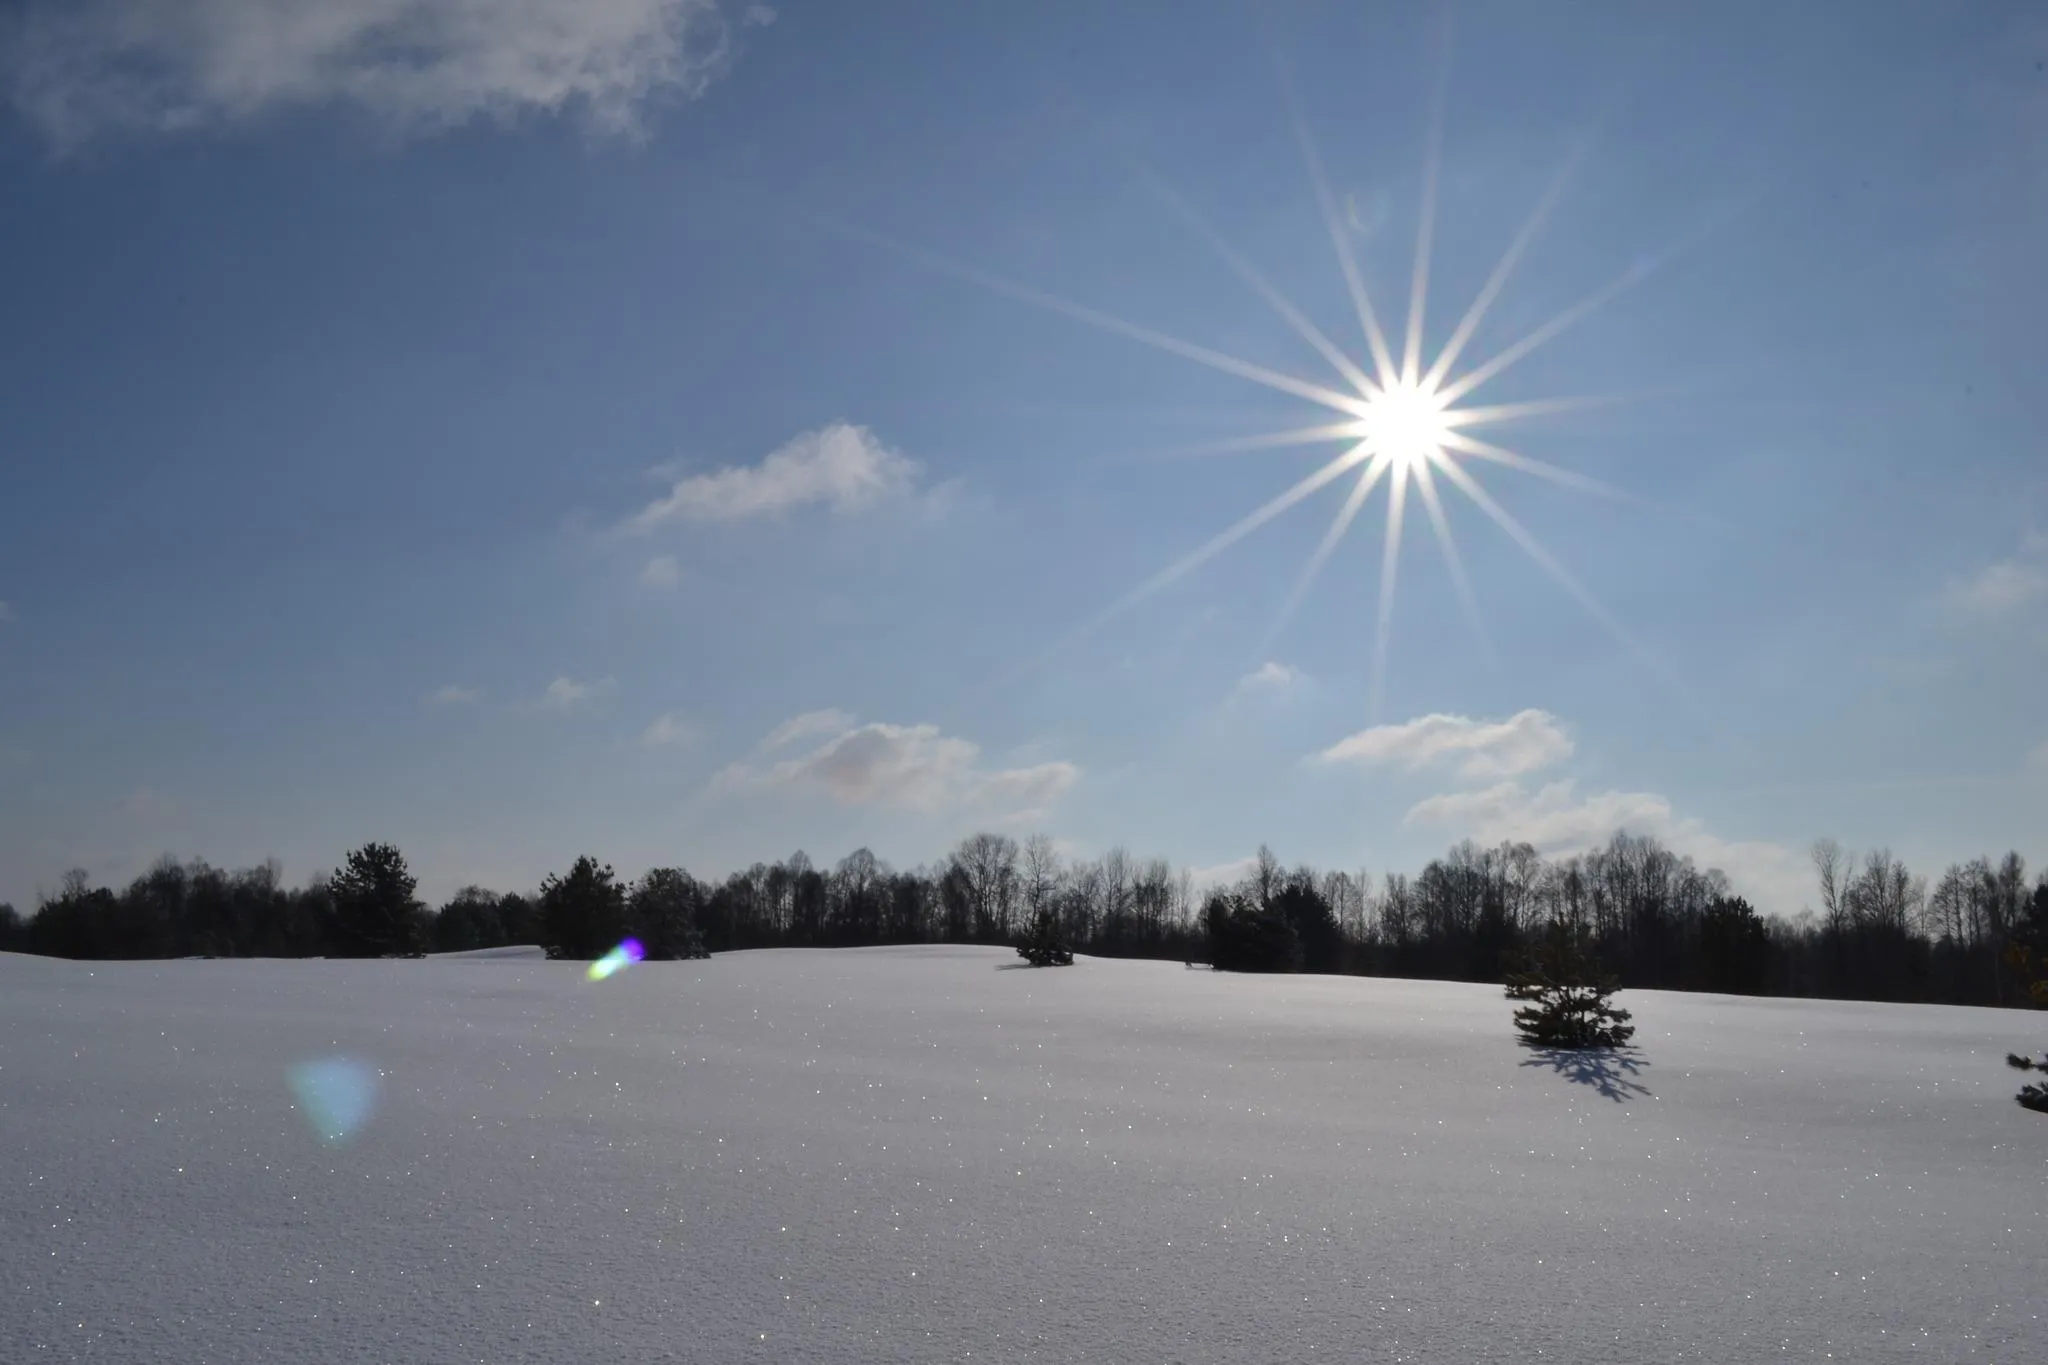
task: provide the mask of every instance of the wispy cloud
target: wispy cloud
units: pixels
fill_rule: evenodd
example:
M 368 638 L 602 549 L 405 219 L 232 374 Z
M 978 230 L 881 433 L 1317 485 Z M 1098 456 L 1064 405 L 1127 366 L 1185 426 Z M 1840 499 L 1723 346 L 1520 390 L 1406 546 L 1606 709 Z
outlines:
M 1303 676 L 1300 670 L 1293 666 L 1269 660 L 1239 680 L 1238 691 L 1283 692 L 1302 681 Z
M 1475 791 L 1440 794 L 1419 802 L 1406 814 L 1405 823 L 1449 830 L 1484 843 L 1525 842 L 1550 855 L 1570 854 L 1599 846 L 1621 830 L 1654 836 L 1676 852 L 1693 858 L 1699 866 L 1722 869 L 1738 892 L 1755 898 L 1765 912 L 1792 914 L 1805 902 L 1809 889 L 1808 867 L 1801 852 L 1765 841 L 1730 841 L 1713 834 L 1698 819 L 1678 816 L 1666 796 L 1648 792 L 1610 791 L 1579 793 L 1571 780 L 1560 780 L 1531 791 L 1519 782 L 1506 781 Z
M 291 108 L 345 105 L 401 130 L 446 128 L 477 118 L 578 110 L 593 131 L 637 135 L 648 103 L 663 97 L 689 99 L 700 96 L 732 61 L 737 32 L 713 0 L 149 0 L 23 0 L 0 20 L 0 93 L 62 150 L 115 131 L 169 132 L 223 125 Z M 739 26 L 762 23 L 757 5 L 745 13 Z
M 2028 534 L 2015 554 L 1986 566 L 1971 576 L 1950 581 L 1946 596 L 1951 607 L 1968 616 L 1986 618 L 2009 616 L 2039 602 L 2048 601 L 2048 535 Z
M 824 795 L 842 805 L 899 807 L 924 812 L 991 811 L 1013 820 L 1037 818 L 1078 780 L 1080 769 L 1064 760 L 1008 769 L 989 769 L 979 766 L 980 746 L 963 738 L 942 735 L 935 726 L 872 723 L 855 727 L 839 712 L 814 712 L 779 727 L 761 746 L 766 749 L 787 743 L 790 733 L 817 733 L 822 718 L 839 715 L 846 725 L 823 744 L 805 754 L 764 766 L 737 764 L 725 769 L 716 780 L 721 786 L 801 790 Z
M 482 699 L 482 690 L 449 683 L 430 694 L 429 700 L 437 704 L 454 705 L 475 703 Z
M 1195 889 L 1199 891 L 1228 886 L 1237 882 L 1254 869 L 1259 861 L 1255 854 L 1217 864 L 1191 868 L 1189 872 L 1190 880 Z
M 640 743 L 645 747 L 683 746 L 693 743 L 698 737 L 697 730 L 675 713 L 665 713 L 654 720 L 641 734 Z
M 649 559 L 641 569 L 640 580 L 644 586 L 661 590 L 672 590 L 679 586 L 681 579 L 681 569 L 676 557 L 668 555 L 660 555 Z
M 542 705 L 552 709 L 565 710 L 577 707 L 610 689 L 615 681 L 608 677 L 592 681 L 580 681 L 567 676 L 559 676 L 548 685 L 542 696 Z
M 1432 714 L 1405 723 L 1376 726 L 1347 737 L 1316 756 L 1323 762 L 1356 764 L 1361 766 L 1396 765 L 1415 771 L 1444 758 L 1462 758 L 1456 769 L 1462 776 L 1475 779 L 1507 777 L 1534 771 L 1565 759 L 1575 751 L 1572 740 L 1556 717 L 1542 710 L 1526 709 L 1502 721 L 1481 721 L 1457 715 Z
M 667 496 L 648 505 L 625 523 L 624 530 L 641 534 L 671 522 L 729 522 L 776 515 L 804 506 L 823 505 L 839 515 L 913 497 L 921 471 L 917 462 L 884 446 L 868 428 L 839 422 L 818 430 L 801 433 L 754 465 L 730 466 L 676 480 Z
M 828 708 L 802 713 L 780 724 L 763 739 L 759 747 L 764 751 L 780 748 L 798 739 L 813 735 L 842 733 L 852 728 L 855 720 L 851 715 L 836 708 Z

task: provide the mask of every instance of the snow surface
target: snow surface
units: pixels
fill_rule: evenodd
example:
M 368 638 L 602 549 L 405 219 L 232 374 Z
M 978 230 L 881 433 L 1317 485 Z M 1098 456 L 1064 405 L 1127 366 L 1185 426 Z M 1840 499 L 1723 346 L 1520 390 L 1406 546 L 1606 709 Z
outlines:
M 1088 960 L 1035 972 L 994 948 L 750 952 L 637 967 L 595 984 L 573 963 L 234 961 L 79 965 L 0 955 L 0 1360 L 237 1362 L 1044 1361 L 2038 1361 L 2048 1357 L 2041 1305 L 2048 1120 L 2018 1108 L 2003 1053 L 2048 1042 L 2048 1018 L 2011 1011 L 1624 993 L 1642 1029 L 1627 1067 L 1533 1057 L 1514 1041 L 1498 987 L 1369 979 L 1229 977 L 1165 963 Z M 295 1088 L 343 1064 L 373 1067 L 374 1103 L 360 1128 L 329 1144 L 295 1106 Z

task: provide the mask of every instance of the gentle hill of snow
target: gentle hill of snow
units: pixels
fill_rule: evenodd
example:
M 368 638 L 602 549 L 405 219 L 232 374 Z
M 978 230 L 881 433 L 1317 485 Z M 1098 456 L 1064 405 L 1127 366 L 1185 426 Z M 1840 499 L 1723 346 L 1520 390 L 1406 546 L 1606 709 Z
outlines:
M 1167 963 L 1099 961 L 1033 972 L 999 949 L 907 948 L 726 954 L 706 962 L 641 965 L 593 985 L 580 964 L 511 960 L 486 973 L 445 961 L 66 964 L 0 959 L 0 1360 L 249 1361 L 1050 1361 L 1954 1361 L 2039 1359 L 2048 1121 L 2017 1107 L 2003 1053 L 2048 1044 L 2048 1016 L 2007 1011 L 1623 993 L 1641 1029 L 1627 1065 L 1533 1056 L 1516 1043 L 1498 987 L 1346 978 L 1229 977 Z

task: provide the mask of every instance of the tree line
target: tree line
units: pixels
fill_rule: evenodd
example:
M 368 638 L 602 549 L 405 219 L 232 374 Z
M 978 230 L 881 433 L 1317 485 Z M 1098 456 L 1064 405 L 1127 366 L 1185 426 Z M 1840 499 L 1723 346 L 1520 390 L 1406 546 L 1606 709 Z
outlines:
M 1051 840 L 976 833 L 935 864 L 898 871 L 862 848 L 824 869 L 800 853 L 707 882 L 667 866 L 629 880 L 591 856 L 523 893 L 464 887 L 436 909 L 421 902 L 400 850 L 377 842 L 352 851 L 339 871 L 291 888 L 275 862 L 235 872 L 166 857 L 118 891 L 74 872 L 26 918 L 0 904 L 0 949 L 76 958 L 385 956 L 538 943 L 562 958 L 593 959 L 632 935 L 650 958 L 677 957 L 698 942 L 711 950 L 925 943 L 1011 944 L 1043 918 L 1075 952 L 1202 962 L 1230 970 L 1331 972 L 1499 982 L 1523 948 L 1554 923 L 1577 925 L 1599 961 L 1623 986 L 1879 1000 L 2021 1005 L 2031 1000 L 2013 949 L 2048 957 L 2048 875 L 2031 882 L 2018 853 L 1949 866 L 1931 885 L 1883 849 L 1855 857 L 1828 839 L 1814 845 L 1816 909 L 1765 915 L 1732 892 L 1727 878 L 1643 835 L 1622 832 L 1592 852 L 1547 859 L 1526 843 L 1458 844 L 1411 876 L 1285 866 L 1266 848 L 1235 883 L 1197 888 L 1190 871 L 1114 848 L 1096 859 L 1066 859 Z

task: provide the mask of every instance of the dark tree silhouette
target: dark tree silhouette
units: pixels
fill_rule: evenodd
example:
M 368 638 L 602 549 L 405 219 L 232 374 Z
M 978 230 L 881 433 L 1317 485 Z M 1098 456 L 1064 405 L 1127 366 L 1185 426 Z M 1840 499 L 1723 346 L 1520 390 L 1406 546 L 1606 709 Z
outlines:
M 1293 972 L 1302 969 L 1303 955 L 1300 937 L 1282 909 L 1263 906 L 1248 892 L 1218 893 L 1212 895 L 1205 908 L 1209 959 L 1215 970 L 1249 972 Z
M 1074 953 L 1212 962 L 1229 970 L 1333 972 L 1500 981 L 1518 946 L 1558 917 L 1582 924 L 1588 946 L 1624 986 L 1997 1005 L 2028 1003 L 2032 982 L 2009 952 L 2024 947 L 2035 965 L 2048 960 L 2048 878 L 2031 881 L 2017 852 L 1951 866 L 1930 886 L 1883 850 L 1856 858 L 1825 842 L 1817 851 L 1820 914 L 1766 915 L 1734 896 L 1725 878 L 1643 836 L 1620 832 L 1599 849 L 1548 861 L 1527 844 L 1456 845 L 1412 877 L 1287 868 L 1266 848 L 1243 879 L 1198 898 L 1189 873 L 1112 847 L 1098 858 L 1065 860 L 1050 840 L 975 834 L 934 865 L 895 871 L 863 848 L 823 873 L 802 853 L 700 883 L 680 868 L 659 869 L 626 887 L 592 858 L 546 884 L 550 896 L 462 889 L 434 915 L 423 913 L 400 881 L 358 868 L 288 888 L 274 862 L 236 871 L 164 857 L 120 891 L 94 887 L 84 872 L 68 875 L 24 923 L 0 913 L 0 947 L 82 958 L 362 954 L 549 944 L 588 959 L 634 933 L 654 956 L 685 955 L 692 921 L 706 949 L 933 942 L 1010 943 L 1049 906 Z
M 1769 979 L 1774 948 L 1766 925 L 1746 899 L 1718 898 L 1709 904 L 1701 916 L 1699 927 L 1700 986 L 1707 991 L 1753 995 L 1761 991 Z
M 688 873 L 676 868 L 655 868 L 643 876 L 631 890 L 628 907 L 628 923 L 633 934 L 641 941 L 647 958 L 654 960 L 707 956 L 697 922 L 702 889 Z
M 332 910 L 331 955 L 351 957 L 378 957 L 423 951 L 428 939 L 425 909 L 414 895 L 417 884 L 399 850 L 393 845 L 371 842 L 348 854 L 345 867 L 331 876 L 328 884 Z
M 1506 975 L 1506 995 L 1525 1004 L 1514 1013 L 1515 1026 L 1526 1040 L 1540 1046 L 1568 1048 L 1613 1048 L 1626 1044 L 1634 1032 L 1629 1012 L 1612 1006 L 1610 998 L 1619 983 L 1596 970 L 1583 928 L 1569 921 L 1559 920 L 1547 925 L 1517 969 Z
M 442 907 L 434 919 L 433 942 L 435 950 L 441 952 L 460 952 L 501 946 L 508 942 L 499 909 L 500 898 L 494 893 L 473 885 L 461 889 Z
M 1074 955 L 1064 936 L 1056 909 L 1048 904 L 1035 913 L 1030 925 L 1017 944 L 1017 953 L 1034 967 L 1050 967 L 1072 965 Z
M 580 960 L 595 959 L 615 946 L 625 936 L 627 921 L 627 895 L 611 867 L 587 855 L 578 858 L 566 876 L 549 875 L 542 884 L 539 900 L 542 927 L 551 955 Z

